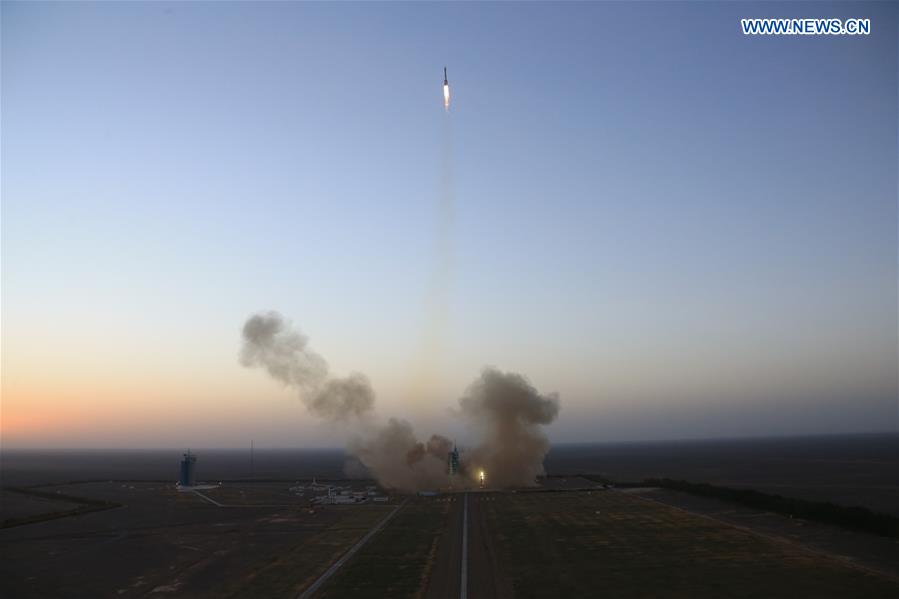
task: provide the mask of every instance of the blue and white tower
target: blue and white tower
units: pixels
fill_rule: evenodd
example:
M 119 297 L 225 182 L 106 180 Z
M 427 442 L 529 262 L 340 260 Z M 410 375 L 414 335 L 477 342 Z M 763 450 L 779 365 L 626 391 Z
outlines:
M 196 456 L 191 454 L 189 449 L 183 456 L 180 466 L 180 475 L 179 484 L 183 487 L 191 487 L 196 486 Z

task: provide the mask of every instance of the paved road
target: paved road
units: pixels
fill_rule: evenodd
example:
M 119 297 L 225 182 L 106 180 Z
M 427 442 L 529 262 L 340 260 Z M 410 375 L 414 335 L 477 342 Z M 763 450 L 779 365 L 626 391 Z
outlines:
M 511 596 L 511 590 L 507 588 L 497 564 L 492 537 L 488 529 L 487 506 L 492 500 L 493 493 L 472 493 L 469 497 L 469 505 L 468 524 L 469 528 L 468 549 L 468 597 L 475 599 L 504 599 Z
M 467 492 L 464 496 L 463 511 L 462 549 L 461 562 L 460 585 L 460 599 L 467 599 L 468 587 L 468 548 L 469 538 L 468 497 Z
M 438 542 L 437 552 L 425 595 L 426 599 L 444 599 L 461 597 L 461 587 L 462 540 L 463 532 L 464 508 L 465 499 L 462 494 L 452 496 L 455 500 L 451 504 L 448 522 Z
M 405 504 L 407 500 L 398 506 L 392 509 L 390 513 L 376 524 L 370 531 L 333 564 L 311 585 L 302 593 L 299 595 L 298 599 L 310 599 L 332 575 L 338 570 L 363 546 L 392 519 L 395 515 Z

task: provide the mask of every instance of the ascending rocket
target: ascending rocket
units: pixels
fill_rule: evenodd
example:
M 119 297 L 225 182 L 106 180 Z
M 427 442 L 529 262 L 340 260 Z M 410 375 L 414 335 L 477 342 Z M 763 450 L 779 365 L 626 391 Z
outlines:
M 443 85 L 444 103 L 445 109 L 447 112 L 449 108 L 450 98 L 450 94 L 448 81 L 447 77 L 446 66 L 444 69 L 444 81 Z

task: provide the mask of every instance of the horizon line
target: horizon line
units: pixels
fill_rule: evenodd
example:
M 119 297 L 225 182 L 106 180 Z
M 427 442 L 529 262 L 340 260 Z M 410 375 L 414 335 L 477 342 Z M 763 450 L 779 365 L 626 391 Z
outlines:
M 702 442 L 747 441 L 790 439 L 806 439 L 828 437 L 899 435 L 899 429 L 881 430 L 838 432 L 759 435 L 745 435 L 726 437 L 683 437 L 618 440 L 565 441 L 551 443 L 550 448 L 562 446 L 642 444 Z M 175 451 L 186 452 L 186 446 L 149 446 L 137 447 L 115 446 L 98 446 L 88 447 L 66 446 L 31 447 L 27 446 L 11 447 L 4 446 L 0 442 L 0 454 L 4 451 Z M 314 446 L 310 447 L 277 445 L 259 447 L 257 443 L 252 451 L 294 450 L 311 451 L 346 451 L 346 446 Z M 250 446 L 201 446 L 191 445 L 191 451 L 250 451 Z

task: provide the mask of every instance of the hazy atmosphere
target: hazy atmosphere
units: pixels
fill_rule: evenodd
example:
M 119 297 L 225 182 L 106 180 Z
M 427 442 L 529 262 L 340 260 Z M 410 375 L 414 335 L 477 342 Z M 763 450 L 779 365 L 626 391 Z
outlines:
M 899 597 L 899 2 L 598 1 L 594 2 L 0 1 L 0 369 L 0 598 L 551 599 L 575 597 L 730 599 Z
M 344 447 L 343 425 L 318 417 L 302 384 L 246 349 L 248 320 L 274 311 L 328 363 L 313 387 L 344 381 L 377 406 L 378 427 L 397 417 L 413 427 L 424 450 L 431 434 L 492 453 L 490 422 L 490 377 L 513 384 L 539 410 L 523 426 L 541 464 L 546 443 L 885 431 L 897 430 L 897 7 L 895 3 L 801 4 L 803 16 L 872 18 L 870 36 L 756 37 L 738 34 L 741 16 L 793 16 L 795 5 L 696 2 L 567 4 L 2 3 L 2 442 L 4 448 L 81 447 L 317 447 Z M 440 94 L 444 65 L 453 91 L 449 111 Z

